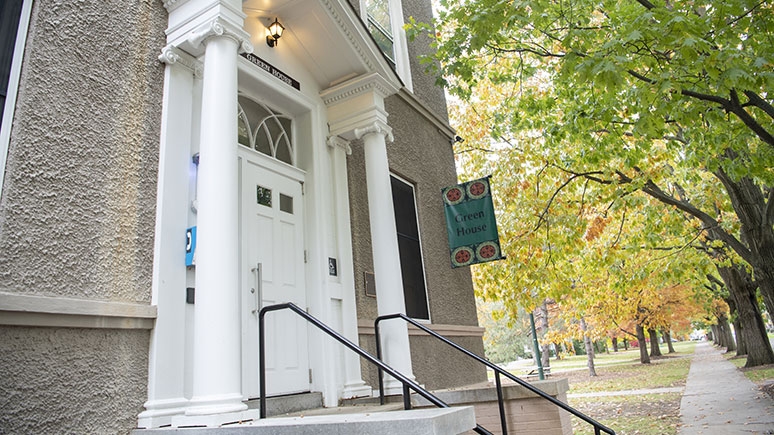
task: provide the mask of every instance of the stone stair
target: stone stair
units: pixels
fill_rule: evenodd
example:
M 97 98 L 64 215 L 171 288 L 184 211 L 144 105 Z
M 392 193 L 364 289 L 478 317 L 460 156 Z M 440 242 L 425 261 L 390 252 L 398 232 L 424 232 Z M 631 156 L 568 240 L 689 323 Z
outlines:
M 224 435 L 393 435 L 415 434 L 420 435 L 449 435 L 466 433 L 476 425 L 473 407 L 433 408 L 404 411 L 402 402 L 379 405 L 377 400 L 365 400 L 360 403 L 351 402 L 336 408 L 322 408 L 322 397 L 320 393 L 307 393 L 267 399 L 267 414 L 269 418 L 214 427 L 199 427 L 140 429 L 133 431 L 131 435 L 164 435 L 169 434 Z M 250 400 L 247 405 L 252 409 L 258 409 L 259 404 L 257 400 Z

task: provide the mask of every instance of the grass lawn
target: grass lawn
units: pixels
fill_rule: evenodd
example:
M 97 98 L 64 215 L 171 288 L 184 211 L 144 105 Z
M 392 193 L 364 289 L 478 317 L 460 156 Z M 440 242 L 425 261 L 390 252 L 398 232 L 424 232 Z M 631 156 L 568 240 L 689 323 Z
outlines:
M 747 360 L 746 356 L 735 357 L 733 352 L 725 355 L 727 359 L 742 371 L 748 379 L 757 384 L 769 380 L 774 379 L 774 366 L 770 365 L 760 366 L 761 367 L 743 368 Z
M 617 435 L 677 435 L 680 421 L 679 411 L 682 393 L 657 390 L 663 388 L 684 386 L 689 372 L 691 357 L 697 342 L 674 342 L 676 353 L 667 354 L 667 346 L 660 345 L 664 356 L 651 359 L 651 364 L 639 364 L 639 349 L 631 348 L 627 351 L 598 354 L 595 358 L 596 377 L 590 377 L 586 366 L 587 360 L 585 355 L 567 357 L 561 360 L 550 360 L 551 378 L 566 377 L 569 383 L 568 400 L 569 405 L 614 430 Z M 774 381 L 774 365 L 746 369 L 742 368 L 746 362 L 746 357 L 738 357 L 732 352 L 725 357 L 739 368 L 752 381 L 761 385 Z M 573 416 L 572 420 L 574 435 L 594 434 L 593 426 Z M 517 376 L 524 376 L 533 366 L 530 361 L 523 361 L 510 371 Z M 612 395 L 585 397 L 571 397 L 578 394 L 585 395 L 603 392 L 621 392 Z M 651 389 L 655 391 L 636 394 L 624 394 L 627 390 Z
M 589 377 L 586 365 L 586 356 L 573 356 L 560 361 L 551 361 L 552 377 L 567 377 L 570 384 L 569 394 L 622 391 L 684 386 L 690 366 L 690 357 L 693 353 L 696 342 L 680 342 L 674 344 L 676 354 L 666 354 L 667 348 L 662 344 L 661 349 L 665 356 L 653 359 L 650 365 L 639 364 L 639 349 L 636 348 L 616 353 L 600 354 L 595 358 L 596 378 Z M 571 406 L 611 428 L 619 435 L 637 434 L 642 435 L 676 435 L 678 430 L 681 393 L 655 393 L 650 394 L 618 395 L 599 397 L 572 397 L 567 400 Z M 577 418 L 572 418 L 575 435 L 594 434 L 593 427 Z

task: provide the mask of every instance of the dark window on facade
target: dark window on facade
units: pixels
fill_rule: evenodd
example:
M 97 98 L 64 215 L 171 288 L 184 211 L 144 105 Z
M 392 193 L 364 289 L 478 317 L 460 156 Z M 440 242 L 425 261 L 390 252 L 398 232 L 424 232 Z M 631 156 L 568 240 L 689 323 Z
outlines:
M 410 317 L 418 319 L 429 319 L 428 305 L 426 291 L 424 270 L 422 258 L 413 186 L 391 175 L 391 183 L 401 267 L 406 309 L 406 314 Z
M 2 119 L 7 93 L 14 48 L 16 41 L 17 31 L 22 8 L 23 0 L 4 0 L 0 2 L 0 120 Z

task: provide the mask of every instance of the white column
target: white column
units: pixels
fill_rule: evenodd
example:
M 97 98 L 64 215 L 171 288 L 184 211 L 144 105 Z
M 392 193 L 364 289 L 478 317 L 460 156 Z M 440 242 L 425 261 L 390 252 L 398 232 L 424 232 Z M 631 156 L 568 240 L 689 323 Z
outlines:
M 200 139 L 200 156 L 197 185 L 197 237 L 196 282 L 193 355 L 193 396 L 185 413 L 187 418 L 173 421 L 173 425 L 204 424 L 211 426 L 242 419 L 242 412 L 248 408 L 242 401 L 241 386 L 241 367 L 239 293 L 238 208 L 237 127 L 237 57 L 240 44 L 239 29 L 226 28 L 227 24 L 216 20 L 193 36 L 195 44 L 205 44 Z
M 377 309 L 379 315 L 405 313 L 405 306 L 396 227 L 386 146 L 387 141 L 393 141 L 390 127 L 378 120 L 366 127 L 354 129 L 355 137 L 362 139 L 364 144 L 367 189 L 374 269 L 377 297 Z M 406 323 L 397 319 L 381 323 L 381 343 L 385 362 L 403 374 L 413 379 L 409 342 Z M 387 395 L 401 392 L 402 385 L 390 377 L 386 377 L 385 388 Z
M 340 264 L 341 283 L 343 288 L 342 301 L 342 333 L 346 338 L 355 343 L 359 343 L 357 320 L 356 301 L 352 253 L 351 232 L 350 234 L 351 222 L 349 210 L 349 198 L 346 161 L 346 155 L 351 154 L 349 142 L 336 136 L 331 136 L 327 142 L 333 149 L 333 170 L 337 233 L 337 241 Z M 343 398 L 371 396 L 372 390 L 362 379 L 360 358 L 355 352 L 343 352 L 344 366 L 344 387 L 342 393 Z

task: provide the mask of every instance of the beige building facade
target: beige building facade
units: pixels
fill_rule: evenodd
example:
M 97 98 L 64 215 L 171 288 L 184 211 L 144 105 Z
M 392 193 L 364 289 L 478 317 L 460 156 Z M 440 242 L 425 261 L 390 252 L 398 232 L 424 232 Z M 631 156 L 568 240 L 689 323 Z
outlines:
M 258 396 L 258 309 L 275 303 L 293 302 L 371 352 L 374 348 L 373 321 L 377 315 L 404 312 L 477 353 L 484 354 L 469 271 L 450 267 L 440 189 L 457 182 L 444 96 L 417 61 L 429 48 L 423 40 L 407 41 L 401 24 L 409 18 L 430 20 L 430 1 L 312 0 L 178 0 L 77 2 L 56 0 L 12 0 L 2 5 L 6 44 L 2 51 L 4 93 L 0 146 L 0 395 L 6 399 L 0 415 L 0 433 L 126 433 L 137 427 L 212 425 L 253 416 L 245 402 Z M 267 315 L 267 382 L 270 395 L 321 391 L 325 406 L 336 406 L 341 399 L 374 395 L 377 384 L 373 369 L 299 320 L 285 313 Z M 402 324 L 391 323 L 384 330 L 385 361 L 432 390 L 485 381 L 485 371 Z M 274 21 L 285 27 L 279 40 L 267 36 Z M 399 387 L 388 382 L 385 388 L 392 393 Z

